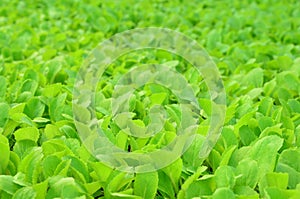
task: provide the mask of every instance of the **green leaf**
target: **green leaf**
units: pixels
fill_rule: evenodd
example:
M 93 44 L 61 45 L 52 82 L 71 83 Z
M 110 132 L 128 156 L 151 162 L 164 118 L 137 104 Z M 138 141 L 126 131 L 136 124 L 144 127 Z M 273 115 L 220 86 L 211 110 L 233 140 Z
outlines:
M 227 126 L 226 126 L 222 129 L 221 138 L 223 138 L 226 149 L 227 148 L 231 147 L 229 146 L 234 146 L 238 144 L 238 142 L 237 138 L 234 133 L 233 129 Z
M 71 163 L 71 160 L 67 159 L 66 160 L 62 160 L 58 165 L 54 172 L 54 176 L 67 176 Z
M 45 157 L 42 164 L 43 166 L 43 172 L 45 176 L 45 177 L 49 177 L 53 176 L 55 171 L 57 167 L 61 161 L 61 159 L 55 155 L 50 155 L 46 157 Z
M 253 131 L 247 126 L 246 125 L 242 126 L 239 130 L 239 133 L 241 141 L 243 144 L 244 145 L 250 145 L 257 137 Z
M 235 126 L 234 131 L 235 135 L 238 136 L 238 132 L 239 128 L 245 125 L 247 125 L 250 119 L 253 118 L 254 112 L 249 112 L 245 114 L 238 120 L 238 121 Z
M 57 52 L 55 49 L 46 49 L 44 53 L 43 54 L 43 60 L 45 61 L 49 60 L 55 56 Z
M 245 84 L 249 84 L 257 88 L 259 88 L 263 86 L 263 80 L 264 82 L 263 73 L 264 72 L 263 69 L 259 68 L 256 68 L 252 70 L 246 75 L 245 80 Z
M 73 107 L 74 115 L 77 121 L 80 122 L 85 123 L 89 122 L 91 118 L 91 114 L 88 110 L 88 109 L 78 105 L 74 104 Z
M 67 138 L 74 138 L 79 139 L 78 134 L 75 129 L 68 125 L 65 125 L 61 127 L 60 126 L 59 130 L 66 135 Z
M 45 71 L 47 79 L 49 83 L 54 83 L 55 78 L 56 76 L 62 68 L 62 62 L 58 60 L 53 60 L 49 61 L 46 65 L 46 69 Z M 56 51 L 55 51 L 51 49 L 52 50 L 48 51 L 50 53 L 44 52 L 48 54 L 47 59 L 48 59 L 55 55 Z
M 276 79 L 278 85 L 281 85 L 290 91 L 295 91 L 297 92 L 299 88 L 300 82 L 299 77 L 298 79 L 297 75 L 290 71 L 286 71 L 279 73 Z
M 62 84 L 61 83 L 57 83 L 57 84 L 46 85 L 46 86 L 43 90 L 42 95 L 46 97 L 54 97 L 58 95 L 61 91 L 62 87 Z
M 183 158 L 183 163 L 185 166 L 187 168 L 195 172 L 201 165 L 203 161 L 199 158 L 199 154 L 203 146 L 204 141 L 205 137 L 201 135 L 197 134 L 196 134 L 191 145 L 183 155 L 182 160 Z
M 33 183 L 37 182 L 38 177 L 39 173 L 38 174 L 40 167 L 39 163 L 40 164 L 43 157 L 42 150 L 41 148 L 33 148 L 29 154 L 25 156 L 23 160 L 21 160 L 19 170 L 20 171 L 26 174 L 26 181 Z
M 8 104 L 4 103 L 0 103 L 0 108 L 1 112 L 0 117 L 0 129 L 5 127 L 6 124 L 8 120 L 9 116 L 9 110 L 10 108 Z M 1 129 L 0 131 L 1 133 Z
M 128 124 L 129 130 L 130 128 L 130 133 L 134 136 L 145 136 L 147 132 L 147 128 L 145 126 L 144 122 L 141 120 L 129 120 L 127 126 Z
M 246 158 L 239 162 L 238 166 L 236 168 L 236 175 L 237 177 L 236 184 L 242 186 L 248 186 L 252 188 L 254 188 L 256 185 L 259 179 L 259 177 L 257 174 L 259 171 L 258 165 L 256 161 L 249 158 Z
M 24 187 L 15 192 L 12 198 L 13 199 L 25 199 L 34 198 L 36 197 L 36 193 L 34 189 L 31 187 Z
M 277 152 L 281 147 L 283 143 L 283 141 L 280 137 L 273 135 L 271 136 L 264 137 L 256 142 L 251 149 L 249 156 L 253 159 L 257 161 L 259 169 L 258 173 L 257 174 L 260 180 L 265 174 L 273 171 L 275 167 L 276 163 Z
M 149 96 L 152 105 L 162 105 L 163 103 L 166 99 L 168 95 L 166 94 L 168 93 L 154 93 L 150 95 L 150 98 Z
M 212 199 L 225 199 L 223 198 L 230 199 L 234 199 L 236 198 L 234 193 L 231 189 L 223 187 L 224 188 L 218 188 L 214 193 L 212 196 Z
M 62 113 L 63 114 L 67 107 L 67 105 L 65 104 L 67 96 L 67 93 L 63 93 L 65 94 L 61 94 L 54 98 L 51 98 L 49 102 L 49 111 L 50 119 L 53 121 L 58 121 L 63 119 Z M 75 112 L 74 115 L 76 115 Z M 80 114 L 79 112 L 78 114 Z
M 300 150 L 298 149 L 287 149 L 282 152 L 279 157 L 278 162 L 276 169 L 277 172 L 282 172 L 287 173 L 289 174 L 289 178 L 288 187 L 291 188 L 295 188 L 298 183 L 299 185 L 300 181 Z
M 10 149 L 8 139 L 4 136 L 0 134 L 0 149 L 1 153 L 0 160 L 0 174 L 4 174 L 8 165 L 10 157 Z
M 15 138 L 17 142 L 23 140 L 31 140 L 35 142 L 37 142 L 39 138 L 40 134 L 39 135 L 39 130 L 35 127 L 28 127 L 19 129 L 16 131 L 14 133 Z
M 50 187 L 46 195 L 46 199 L 57 198 L 55 197 L 68 198 L 74 198 L 79 197 L 85 194 L 85 191 L 82 186 L 75 181 L 74 178 L 68 177 L 56 176 L 49 179 L 49 187 Z
M 267 194 L 269 198 L 280 199 L 296 199 L 300 197 L 300 191 L 298 190 L 285 190 L 274 187 L 270 187 L 266 188 L 266 194 Z
M 46 123 L 50 122 L 50 120 L 46 118 L 40 117 L 36 117 L 38 118 L 34 118 L 32 121 L 36 123 Z
M 219 41 L 220 43 L 221 41 L 221 36 L 219 32 L 220 31 L 214 30 L 213 30 L 209 32 L 207 40 L 207 47 L 210 49 L 215 49 Z
M 100 188 L 101 190 L 102 185 L 103 184 L 98 181 L 96 181 L 94 182 L 88 183 L 84 184 L 84 185 L 86 189 L 88 194 L 92 195 L 98 191 Z
M 55 138 L 53 137 L 61 136 L 61 134 L 62 134 L 57 126 L 51 124 L 47 124 L 44 130 L 44 132 L 43 136 L 45 136 L 45 138 L 50 139 Z
M 288 184 L 288 179 L 289 177 L 287 173 L 277 173 L 273 172 L 271 173 L 267 173 L 262 179 L 259 184 L 260 194 L 261 192 L 263 196 L 264 194 L 264 192 L 267 187 L 275 187 L 281 189 L 286 189 Z
M 289 99 L 287 103 L 290 108 L 292 112 L 296 113 L 300 113 L 300 104 L 299 100 L 291 99 Z
M 13 148 L 13 151 L 22 159 L 27 153 L 28 152 L 34 147 L 38 145 L 33 141 L 31 140 L 22 140 L 15 143 L 15 144 Z
M 13 175 L 14 175 L 18 172 L 17 171 L 19 165 L 20 159 L 18 155 L 15 152 L 11 151 L 10 152 L 10 157 L 9 166 L 6 168 L 8 169 L 10 174 Z
M 219 166 L 215 173 L 215 177 L 216 183 L 218 188 L 224 187 L 233 188 L 235 184 L 235 177 L 234 168 L 229 166 Z
M 105 190 L 105 194 L 109 195 L 108 196 L 112 194 L 112 193 L 119 192 L 121 191 L 123 187 L 124 187 L 130 183 L 131 183 L 133 179 L 134 179 L 133 174 L 129 173 L 119 172 L 120 171 L 115 171 L 115 173 L 114 173 L 108 178 L 107 185 Z
M 211 108 L 212 110 L 212 104 L 210 99 L 200 98 L 199 101 L 200 106 L 206 114 L 206 115 L 210 116 L 212 111 Z
M 258 124 L 261 131 L 263 131 L 268 127 L 270 127 L 274 125 L 273 122 L 272 118 L 263 116 L 264 117 L 262 117 L 258 119 Z
M 22 187 L 22 186 L 19 185 L 14 182 L 14 178 L 12 176 L 4 175 L 0 175 L 0 190 L 1 190 L 11 195 L 13 195 L 16 191 Z
M 113 198 L 119 199 L 117 198 L 124 199 L 142 199 L 142 197 L 133 195 L 132 195 L 131 191 L 132 193 L 132 189 L 130 189 L 117 193 L 113 193 L 111 194 Z
M 272 81 L 267 82 L 264 84 L 264 88 L 263 88 L 264 90 L 264 94 L 265 92 L 266 96 L 271 96 L 271 95 L 274 91 L 276 87 L 276 80 L 274 79 L 270 80 Z
M 195 173 L 193 175 L 189 176 L 189 178 L 185 181 L 181 187 L 181 189 L 178 194 L 178 198 L 181 199 L 187 198 L 186 197 L 187 193 L 189 188 L 196 179 L 208 168 L 206 167 L 199 167 Z
M 234 189 L 234 193 L 238 195 L 237 198 L 242 199 L 259 199 L 259 195 L 256 191 L 251 188 L 247 186 L 236 186 Z
M 26 79 L 22 84 L 22 87 L 21 85 L 19 92 L 21 96 L 23 94 L 21 93 L 29 92 L 31 95 L 32 97 L 36 92 L 38 87 L 38 83 L 34 80 L 30 79 Z
M 68 156 L 63 157 L 63 160 L 71 160 L 71 164 L 70 167 L 74 173 L 79 176 L 78 179 L 81 179 L 84 183 L 89 181 L 89 175 L 87 167 L 85 163 L 78 158 L 77 157 L 68 155 Z
M 61 156 L 58 157 L 62 157 L 62 155 L 63 155 L 72 154 L 72 151 L 66 146 L 66 142 L 64 140 L 60 139 L 52 139 L 42 143 L 43 154 L 47 156 L 50 155 L 55 154 L 57 151 L 58 153 L 56 153 L 61 155 Z M 63 153 L 59 153 L 60 152 L 65 152 Z
M 265 116 L 270 116 L 271 111 L 272 111 L 274 100 L 270 97 L 263 97 L 265 98 L 261 99 L 261 101 L 259 105 L 258 111 L 264 115 Z
M 219 152 L 214 149 L 213 148 L 210 154 L 209 153 L 208 161 L 210 165 L 214 171 L 217 169 L 221 162 L 222 158 Z
M 128 134 L 123 131 L 120 131 L 116 136 L 116 146 L 117 146 L 122 149 L 125 150 L 127 146 L 128 136 Z
M 36 184 L 35 184 L 32 186 L 34 190 L 36 193 L 36 198 L 46 198 L 46 194 L 48 187 L 48 180 L 46 180 L 40 183 Z
M 35 80 L 37 83 L 39 80 L 39 76 L 38 72 L 37 72 L 33 69 L 27 69 L 25 73 L 24 74 L 24 79 L 28 79 Z
M 99 181 L 102 182 L 107 182 L 108 179 L 113 170 L 113 169 L 107 166 L 100 162 L 91 162 L 89 163 L 93 169 L 96 173 Z
M 35 97 L 33 98 L 31 98 L 26 104 L 24 109 L 24 113 L 29 117 L 32 119 L 36 118 L 37 117 L 42 117 L 43 114 L 45 109 L 45 105 L 39 98 Z
M 17 123 L 22 124 L 24 124 L 28 126 L 35 126 L 34 123 L 33 123 L 31 118 L 30 118 L 26 115 L 22 113 L 15 113 L 11 115 L 11 119 Z
M 170 105 L 165 107 L 168 114 L 172 121 L 173 120 L 175 121 L 177 125 L 179 125 L 181 120 L 181 112 L 179 107 L 174 105 Z
M 220 166 L 228 165 L 232 155 L 235 150 L 236 150 L 237 146 L 231 146 L 226 149 L 224 151 L 222 155 L 222 159 L 220 163 Z
M 172 181 L 168 175 L 164 172 L 160 171 L 158 171 L 158 175 L 159 179 L 158 188 L 159 192 L 167 198 L 175 199 L 175 192 L 173 184 L 172 186 Z
M 1 87 L 0 92 L 0 99 L 4 97 L 5 97 L 7 88 L 7 85 L 6 78 L 2 76 L 0 76 L 0 89 Z
M 175 162 L 168 166 L 162 169 L 163 172 L 167 174 L 167 177 L 168 175 L 170 179 L 174 188 L 175 192 L 179 192 L 178 191 L 179 182 L 182 171 L 183 163 L 181 158 L 175 161 Z
M 134 183 L 134 194 L 142 197 L 143 198 L 154 198 L 158 187 L 158 173 L 156 172 L 153 172 L 149 173 L 140 173 L 136 174 L 135 180 Z
M 185 196 L 185 198 L 203 197 L 211 196 L 216 189 L 216 184 L 213 176 L 211 175 L 205 175 L 199 179 L 191 184 L 190 185 L 186 191 Z M 178 198 L 180 198 L 179 195 Z M 182 195 L 181 196 L 182 198 Z

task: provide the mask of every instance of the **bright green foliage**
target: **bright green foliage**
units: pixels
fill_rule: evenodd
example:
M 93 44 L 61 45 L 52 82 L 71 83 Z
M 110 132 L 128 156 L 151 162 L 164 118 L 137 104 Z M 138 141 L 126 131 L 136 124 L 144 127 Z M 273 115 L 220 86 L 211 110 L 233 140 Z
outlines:
M 150 173 L 145 173 L 137 174 L 135 178 L 134 187 L 134 194 L 143 198 L 153 198 L 155 197 L 158 185 L 158 174 L 157 172 L 154 172 Z
M 300 199 L 300 0 L 279 1 L 275 0 L 216 1 L 210 0 L 176 0 L 172 1 L 154 0 L 137 1 L 133 0 L 120 1 L 102 0 L 66 1 L 30 0 L 0 0 L 0 198 L 30 199 L 75 198 L 95 198 L 176 199 L 206 198 L 219 199 L 256 199 L 260 198 L 279 199 Z M 78 70 L 89 53 L 102 41 L 119 32 L 141 27 L 163 27 L 179 31 L 195 40 L 207 50 L 218 67 L 226 89 L 227 107 L 225 123 L 218 141 L 207 158 L 199 159 L 199 153 L 209 126 L 211 107 L 210 95 L 201 75 L 181 57 L 162 50 L 152 49 L 133 52 L 118 58 L 105 71 L 98 83 L 95 98 L 95 115 L 109 140 L 120 149 L 145 153 L 165 147 L 173 141 L 182 116 L 177 97 L 167 88 L 161 85 L 149 84 L 137 89 L 129 100 L 128 113 L 115 118 L 110 116 L 113 90 L 122 76 L 133 67 L 145 64 L 161 64 L 177 71 L 185 77 L 193 90 L 201 108 L 200 124 L 191 147 L 177 160 L 167 167 L 150 173 L 125 173 L 110 168 L 93 157 L 84 146 L 77 133 L 72 116 L 84 124 L 92 115 L 84 109 L 72 108 L 72 92 Z M 149 123 L 153 122 L 154 130 L 161 124 L 159 119 L 149 117 L 150 109 L 157 106 L 164 108 L 167 119 L 157 134 L 149 138 L 137 138 L 120 129 L 122 125 L 128 125 L 134 134 L 145 133 Z

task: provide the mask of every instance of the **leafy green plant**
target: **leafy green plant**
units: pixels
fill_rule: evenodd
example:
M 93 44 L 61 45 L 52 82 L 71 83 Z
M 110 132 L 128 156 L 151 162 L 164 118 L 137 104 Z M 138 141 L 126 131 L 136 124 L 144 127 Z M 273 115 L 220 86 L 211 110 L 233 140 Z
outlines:
M 273 199 L 300 198 L 300 19 L 300 1 L 285 1 L 266 0 L 258 1 L 213 1 L 209 0 L 199 1 L 136 1 L 132 0 L 115 2 L 107 0 L 64 1 L 2 0 L 0 4 L 0 198 L 30 199 L 35 198 L 158 198 L 184 199 L 199 198 L 232 198 L 247 199 L 268 198 Z M 200 107 L 200 123 L 192 145 L 181 157 L 167 167 L 148 173 L 127 173 L 115 170 L 100 162 L 84 147 L 75 127 L 73 116 L 84 124 L 91 115 L 83 110 L 72 111 L 72 93 L 78 70 L 87 56 L 98 43 L 117 33 L 132 29 L 152 26 L 168 28 L 179 31 L 194 39 L 206 49 L 216 63 L 224 81 L 227 98 L 227 109 L 225 123 L 218 141 L 207 158 L 199 159 L 199 152 L 209 127 L 209 120 L 211 113 L 210 93 L 202 78 L 189 63 L 181 57 L 159 49 L 133 52 L 118 58 L 104 72 L 103 78 L 98 82 L 95 100 L 95 114 L 108 139 L 116 146 L 123 150 L 144 153 L 157 150 L 171 143 L 176 135 L 176 128 L 180 122 L 181 114 L 176 96 L 168 89 L 160 85 L 150 84 L 136 90 L 129 100 L 130 124 L 124 122 L 125 115 L 116 122 L 109 115 L 114 89 L 121 77 L 133 67 L 144 64 L 162 64 L 175 70 L 183 75 L 195 93 Z M 156 106 L 164 106 L 167 119 L 159 133 L 150 138 L 138 138 L 129 135 L 118 126 L 127 124 L 134 133 L 144 132 L 150 121 L 150 108 Z

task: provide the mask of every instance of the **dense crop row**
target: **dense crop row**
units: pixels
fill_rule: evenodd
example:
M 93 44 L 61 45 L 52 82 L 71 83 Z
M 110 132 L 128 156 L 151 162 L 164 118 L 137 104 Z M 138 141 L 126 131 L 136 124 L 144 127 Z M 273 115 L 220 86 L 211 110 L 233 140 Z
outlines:
M 197 1 L 180 0 L 170 1 L 159 0 L 141 1 L 130 0 L 122 1 L 92 1 L 0 0 L 0 198 L 30 199 L 35 198 L 211 198 L 219 199 L 228 198 L 279 198 L 300 198 L 300 14 L 300 1 L 253 0 L 241 1 L 232 0 L 216 1 L 209 0 Z M 203 110 L 197 137 L 192 145 L 184 155 L 168 167 L 149 173 L 127 173 L 112 169 L 100 162 L 87 151 L 79 138 L 73 120 L 72 97 L 73 87 L 77 73 L 86 57 L 101 41 L 123 31 L 143 27 L 162 27 L 180 31 L 203 46 L 213 58 L 222 76 L 227 96 L 227 109 L 225 121 L 221 136 L 208 157 L 204 159 L 199 159 L 199 151 L 203 140 L 201 136 L 208 128 L 211 111 L 208 91 L 202 77 L 195 75 L 195 69 L 180 57 L 161 50 L 147 50 L 135 52 L 119 57 L 105 72 L 97 87 L 96 116 L 101 122 L 101 126 L 113 144 L 125 150 L 146 152 L 168 145 L 176 135 L 174 124 L 178 123 L 180 116 L 176 98 L 171 91 L 161 86 L 148 85 L 138 89 L 130 100 L 130 111 L 135 114 L 134 123 L 140 129 L 148 122 L 149 107 L 156 105 L 164 106 L 169 117 L 162 131 L 151 139 L 134 138 L 122 132 L 109 115 L 112 92 L 117 80 L 133 66 L 145 63 L 162 64 L 172 67 L 186 78 L 198 97 L 198 101 Z M 82 117 L 88 117 L 83 111 Z

